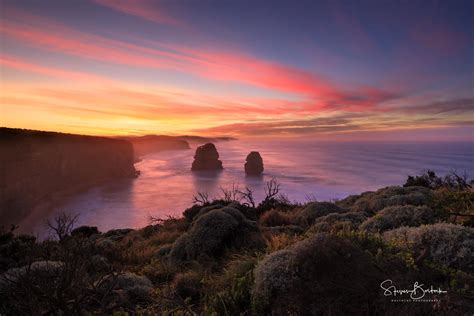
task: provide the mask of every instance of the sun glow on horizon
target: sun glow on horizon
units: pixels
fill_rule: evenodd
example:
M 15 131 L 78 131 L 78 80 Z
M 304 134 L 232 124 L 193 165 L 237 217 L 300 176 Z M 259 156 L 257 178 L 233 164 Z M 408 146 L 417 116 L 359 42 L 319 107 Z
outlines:
M 464 133 L 474 120 L 474 99 L 468 78 L 472 75 L 472 66 L 459 73 L 457 61 L 469 60 L 469 39 L 455 20 L 446 18 L 437 26 L 422 23 L 401 25 L 396 38 L 401 37 L 400 51 L 383 52 L 380 44 L 386 41 L 366 28 L 348 28 L 348 18 L 340 7 L 337 16 L 332 16 L 333 8 L 320 7 L 335 24 L 330 40 L 315 31 L 321 22 L 315 21 L 307 33 L 321 38 L 316 46 L 308 42 L 304 47 L 294 43 L 291 38 L 303 36 L 295 29 L 290 37 L 272 37 L 281 47 L 289 47 L 288 54 L 280 54 L 267 47 L 255 48 L 255 38 L 223 38 L 210 27 L 184 16 L 200 15 L 184 8 L 178 13 L 168 8 L 165 3 L 116 3 L 102 0 L 83 4 L 88 10 L 74 12 L 72 8 L 59 5 L 65 16 L 52 16 L 44 7 L 6 2 L 0 22 L 2 41 L 0 60 L 1 70 L 1 126 L 94 135 L 196 134 L 250 137 L 286 137 L 343 138 L 351 139 L 351 135 L 367 135 L 373 137 L 397 130 L 408 139 L 417 135 L 420 130 L 450 130 L 453 138 L 472 139 L 472 134 Z M 80 18 L 92 11 L 103 19 L 93 20 L 86 28 Z M 348 36 L 360 40 L 356 46 L 349 39 L 332 48 L 331 40 Z M 364 55 L 384 56 L 388 59 L 361 60 Z M 381 64 L 394 63 L 392 71 L 379 68 Z M 412 30 L 413 25 L 423 25 L 424 34 Z M 245 26 L 228 23 L 229 30 Z M 406 55 L 419 62 L 410 65 Z M 262 28 L 261 32 L 273 34 L 273 30 Z M 357 69 L 362 62 L 366 68 Z

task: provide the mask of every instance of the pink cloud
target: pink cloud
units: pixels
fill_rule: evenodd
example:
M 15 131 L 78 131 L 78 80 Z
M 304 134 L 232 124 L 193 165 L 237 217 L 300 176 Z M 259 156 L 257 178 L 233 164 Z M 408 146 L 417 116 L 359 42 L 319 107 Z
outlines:
M 111 81 L 107 78 L 83 72 L 73 71 L 51 67 L 42 66 L 37 64 L 31 63 L 27 61 L 13 57 L 15 56 L 0 55 L 0 65 L 7 67 L 16 69 L 20 70 L 43 74 L 49 76 L 65 79 L 73 80 L 92 81 L 109 82 L 107 81 Z
M 82 32 L 51 21 L 21 12 L 12 12 L 9 18 L 18 21 L 26 21 L 30 25 L 20 24 L 7 19 L 0 24 L 0 31 L 6 36 L 51 50 L 86 58 L 123 65 L 157 69 L 170 69 L 202 77 L 210 80 L 237 82 L 288 93 L 292 93 L 300 97 L 304 104 L 299 104 L 299 111 L 314 111 L 336 109 L 353 109 L 357 110 L 374 107 L 379 103 L 397 96 L 392 93 L 388 93 L 374 87 L 356 87 L 349 90 L 338 85 L 319 75 L 293 67 L 253 56 L 241 51 L 209 50 L 192 49 L 181 46 L 154 42 L 154 47 L 145 47 Z M 295 109 L 291 106 L 285 109 L 290 112 Z
M 93 0 L 98 4 L 105 7 L 131 15 L 139 17 L 152 22 L 174 26 L 184 26 L 184 23 L 168 14 L 162 9 L 157 7 L 157 1 L 141 0 L 136 0 L 132 1 L 126 0 Z

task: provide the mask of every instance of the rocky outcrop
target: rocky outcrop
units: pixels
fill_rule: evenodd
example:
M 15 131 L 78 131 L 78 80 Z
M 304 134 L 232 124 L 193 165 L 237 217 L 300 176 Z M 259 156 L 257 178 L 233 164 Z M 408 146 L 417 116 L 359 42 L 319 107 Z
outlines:
M 248 154 L 244 168 L 247 175 L 259 175 L 264 171 L 263 160 L 259 152 L 253 151 Z
M 194 159 L 191 170 L 195 171 L 206 170 L 222 170 L 223 168 L 221 160 L 218 159 L 219 155 L 215 146 L 213 143 L 208 143 L 198 147 L 195 154 Z
M 123 140 L 100 137 L 86 136 L 16 129 L 0 128 L 0 223 L 7 225 L 18 222 L 38 208 L 38 205 L 46 203 L 61 192 L 71 192 L 79 189 L 83 189 L 108 180 L 135 176 L 133 148 L 130 142 Z

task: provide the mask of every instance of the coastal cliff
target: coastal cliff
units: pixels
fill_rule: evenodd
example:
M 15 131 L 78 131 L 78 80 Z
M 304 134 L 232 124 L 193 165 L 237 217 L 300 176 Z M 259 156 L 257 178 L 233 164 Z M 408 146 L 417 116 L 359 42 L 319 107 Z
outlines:
M 163 135 L 144 135 L 146 136 L 134 137 L 127 137 L 121 138 L 132 143 L 134 151 L 135 157 L 135 161 L 139 161 L 142 156 L 155 152 L 166 150 L 175 150 L 190 149 L 189 143 L 187 141 L 180 139 L 176 137 Z
M 66 190 L 85 188 L 104 181 L 115 179 L 135 176 L 133 146 L 129 141 L 108 138 L 16 129 L 0 128 L 0 222 L 4 225 L 16 223 L 33 212 L 37 205 L 46 201 L 59 192 Z

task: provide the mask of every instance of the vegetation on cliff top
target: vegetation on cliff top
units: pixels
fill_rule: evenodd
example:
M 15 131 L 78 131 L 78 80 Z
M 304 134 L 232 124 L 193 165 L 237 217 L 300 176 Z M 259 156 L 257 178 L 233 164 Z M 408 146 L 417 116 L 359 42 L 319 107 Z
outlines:
M 399 315 L 430 314 L 463 315 L 473 312 L 474 256 L 473 190 L 466 178 L 446 177 L 433 182 L 416 179 L 434 179 L 430 172 L 418 177 L 410 177 L 404 187 L 390 187 L 349 197 L 334 203 L 314 201 L 305 204 L 291 203 L 280 192 L 279 184 L 273 180 L 267 184 L 265 199 L 257 205 L 250 190 L 241 191 L 236 187 L 225 190 L 219 199 L 211 200 L 206 193 L 197 194 L 194 205 L 185 211 L 182 218 L 152 219 L 152 224 L 139 230 L 121 229 L 100 233 L 96 227 L 74 227 L 75 218 L 67 215 L 58 216 L 50 225 L 52 238 L 38 243 L 33 236 L 14 235 L 14 229 L 4 229 L 0 235 L 0 314 L 22 314 L 95 315 L 102 314 L 127 315 L 265 315 L 269 314 L 310 315 L 375 314 Z M 391 302 L 390 299 L 406 299 L 406 296 L 385 296 L 380 284 L 388 279 L 400 289 L 411 289 L 415 281 L 447 293 L 425 293 L 427 301 L 414 304 Z

